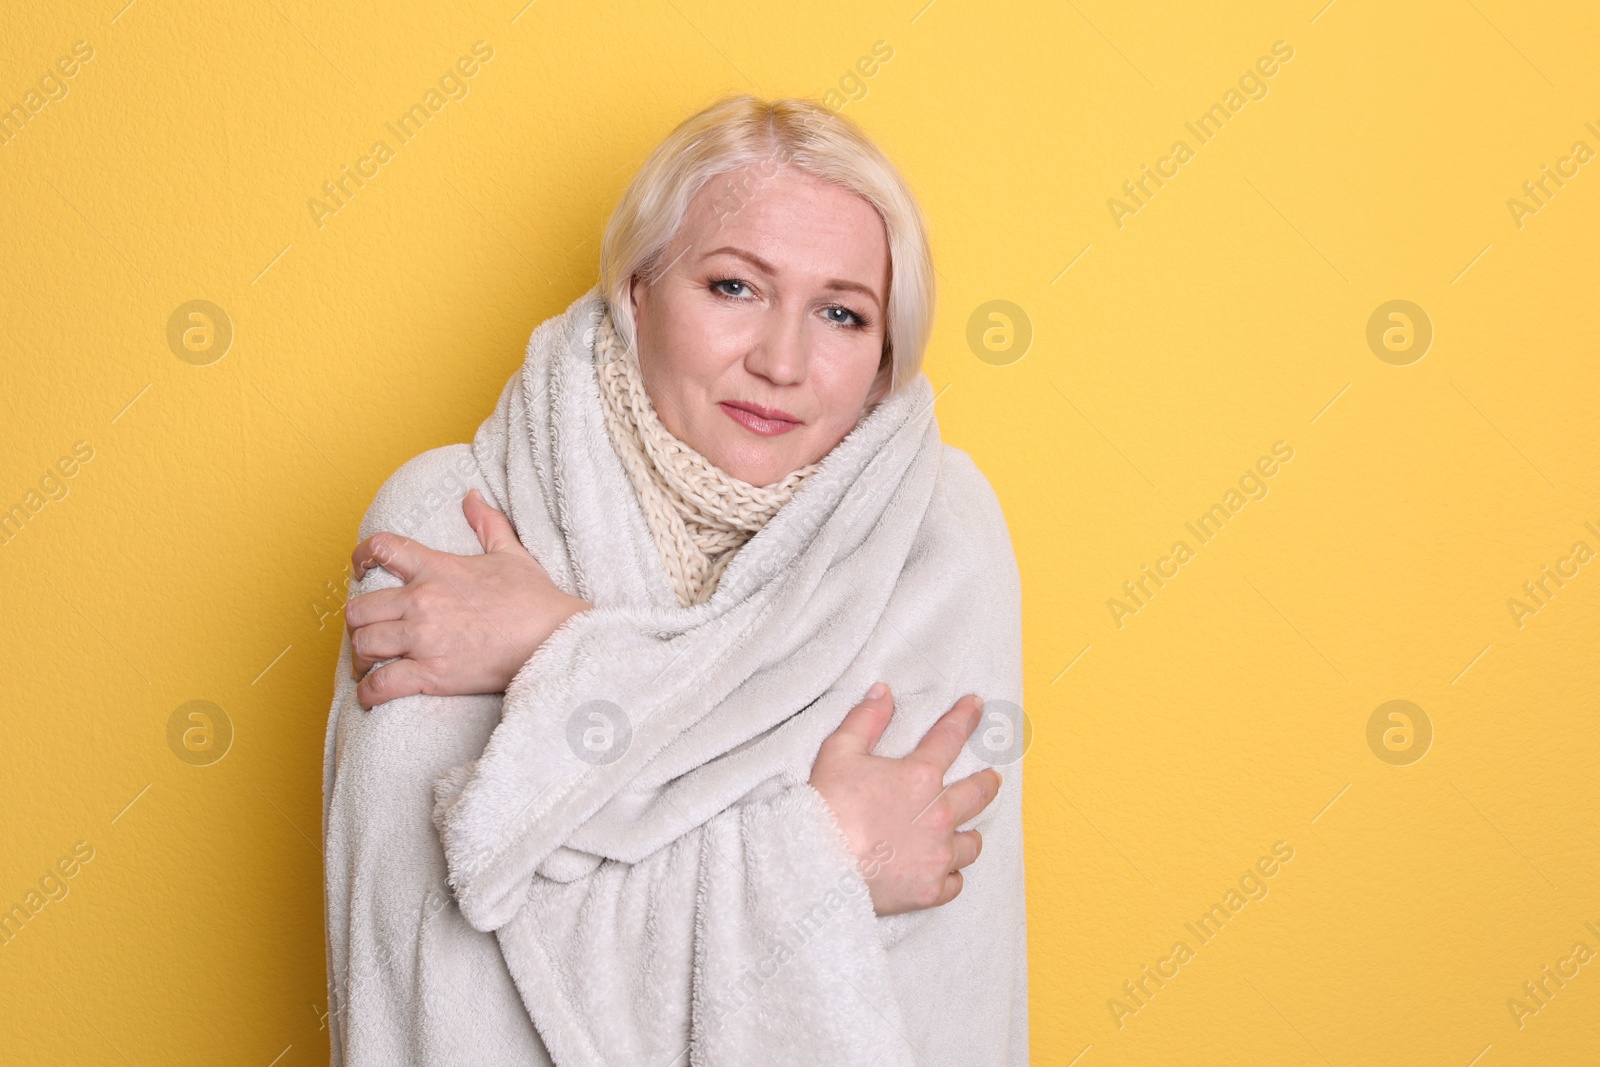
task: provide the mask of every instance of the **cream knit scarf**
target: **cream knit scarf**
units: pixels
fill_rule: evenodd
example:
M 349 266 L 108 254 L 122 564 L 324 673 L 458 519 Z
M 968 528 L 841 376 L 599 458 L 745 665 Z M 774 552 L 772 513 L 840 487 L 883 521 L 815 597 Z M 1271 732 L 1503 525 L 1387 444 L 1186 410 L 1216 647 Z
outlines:
M 669 431 L 659 419 L 646 390 L 636 352 L 621 344 L 608 309 L 595 333 L 597 374 L 610 436 L 632 482 L 680 603 L 686 608 L 709 600 L 734 553 L 790 499 L 802 481 L 820 466 L 820 461 L 797 469 L 770 486 L 757 486 L 729 475 Z

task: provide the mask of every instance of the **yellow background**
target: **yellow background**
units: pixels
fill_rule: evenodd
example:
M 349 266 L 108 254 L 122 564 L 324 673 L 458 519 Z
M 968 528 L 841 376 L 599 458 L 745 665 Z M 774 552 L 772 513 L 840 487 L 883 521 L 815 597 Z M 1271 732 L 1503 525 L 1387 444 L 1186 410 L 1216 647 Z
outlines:
M 1600 161 L 1591 161 L 1519 227 L 1506 203 L 1581 140 L 1600 152 L 1600 20 L 1586 4 L 1256 2 L 1150 12 L 1111 2 L 724 4 L 693 0 L 378 5 L 97 0 L 0 15 L 0 105 L 17 101 L 80 39 L 95 54 L 0 152 L 0 509 L 15 506 L 80 439 L 95 453 L 0 552 L 4 682 L 0 908 L 19 902 L 79 840 L 95 854 L 0 954 L 5 1063 L 302 1065 L 326 1062 L 319 779 L 348 559 L 360 516 L 385 476 L 419 450 L 471 438 L 537 325 L 593 283 L 602 223 L 642 156 L 682 117 L 728 91 L 838 96 L 902 167 L 929 216 L 942 284 L 929 360 L 944 437 L 972 454 L 1003 500 L 1025 579 L 1027 707 L 1035 730 L 1026 779 L 1033 1053 L 1038 1064 L 1581 1064 L 1600 1060 L 1600 957 L 1519 1026 L 1506 1002 L 1581 941 L 1600 953 L 1600 745 L 1596 701 L 1600 562 L 1590 562 L 1520 628 L 1506 603 L 1581 540 L 1600 550 L 1597 328 Z M 1295 458 L 1120 629 L 1106 605 L 1279 440 Z M 1368 316 L 1394 298 L 1419 304 L 1435 329 L 1423 359 L 1391 366 L 1367 347 Z M 168 717 L 190 699 L 222 707 L 236 734 L 220 762 L 194 767 L 167 745 Z M 1420 705 L 1435 733 L 1421 761 L 1392 766 L 1367 746 L 1368 717 L 1393 698 Z M 168 347 L 168 317 L 194 298 L 220 305 L 235 332 L 223 359 L 193 366 Z M 495 54 L 412 142 L 399 147 L 384 130 L 481 39 Z M 1034 331 L 1024 356 L 984 360 L 967 344 L 968 318 L 991 299 L 1015 303 Z M 1185 931 L 1280 839 L 1295 853 L 1209 945 Z M 1295 52 L 1208 145 L 1184 130 L 1280 40 Z M 1182 137 L 1196 155 L 1119 228 L 1106 202 Z M 320 229 L 306 203 L 383 138 L 395 156 Z M 1195 957 L 1121 1026 L 1107 1003 L 1183 938 Z M 894 56 L 856 83 L 848 73 L 881 40 Z

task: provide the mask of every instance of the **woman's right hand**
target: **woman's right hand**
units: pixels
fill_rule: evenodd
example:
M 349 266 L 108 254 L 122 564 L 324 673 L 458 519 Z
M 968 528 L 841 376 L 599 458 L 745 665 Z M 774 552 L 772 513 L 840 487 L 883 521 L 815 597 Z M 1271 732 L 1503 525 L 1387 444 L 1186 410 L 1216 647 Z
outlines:
M 472 489 L 462 501 L 463 514 L 477 535 L 484 552 L 466 555 L 435 550 L 409 538 L 385 531 L 364 539 L 352 553 L 352 572 L 359 581 L 373 567 L 382 566 L 405 584 L 352 596 L 344 607 L 350 633 L 352 677 L 358 679 L 357 698 L 365 709 L 412 693 L 445 696 L 504 692 L 524 663 L 568 618 L 593 606 L 562 591 L 520 541 L 509 519 L 485 500 L 480 490 Z M 379 660 L 391 661 L 372 670 Z
M 972 694 L 963 697 L 931 727 L 914 751 L 901 758 L 878 757 L 871 753 L 893 714 L 893 696 L 880 681 L 821 745 L 809 779 L 835 814 L 861 867 L 877 869 L 867 881 L 876 913 L 881 916 L 935 907 L 956 898 L 964 881 L 959 869 L 973 862 L 981 850 L 981 835 L 975 830 L 957 832 L 955 828 L 976 816 L 996 797 L 1002 781 L 999 772 L 990 767 L 945 787 L 942 779 L 981 720 L 982 699 Z M 883 846 L 891 850 L 885 860 Z

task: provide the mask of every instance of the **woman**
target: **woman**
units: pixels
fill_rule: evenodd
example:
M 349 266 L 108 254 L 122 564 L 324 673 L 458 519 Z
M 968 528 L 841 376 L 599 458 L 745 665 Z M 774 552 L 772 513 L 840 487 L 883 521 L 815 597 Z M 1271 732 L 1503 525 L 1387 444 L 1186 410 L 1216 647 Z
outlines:
M 601 252 L 601 283 L 533 333 L 527 360 L 472 443 L 424 452 L 389 479 L 364 518 L 324 766 L 331 1030 L 334 1063 L 1011 1064 L 1027 1062 L 1025 936 L 1020 817 L 1020 584 L 999 502 L 968 456 L 940 442 L 921 358 L 932 319 L 932 266 L 915 201 L 892 165 L 854 125 L 811 102 L 735 97 L 685 120 L 644 163 L 612 217 Z

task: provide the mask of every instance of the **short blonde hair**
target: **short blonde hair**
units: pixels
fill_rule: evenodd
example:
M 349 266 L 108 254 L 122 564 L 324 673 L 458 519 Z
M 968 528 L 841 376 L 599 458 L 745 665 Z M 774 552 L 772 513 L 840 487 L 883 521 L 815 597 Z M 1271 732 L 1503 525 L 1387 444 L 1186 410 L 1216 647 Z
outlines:
M 657 145 L 633 178 L 608 221 L 600 252 L 600 285 L 623 343 L 632 346 L 635 333 L 630 287 L 636 274 L 649 284 L 665 266 L 662 254 L 684 221 L 690 201 L 713 177 L 742 168 L 790 164 L 816 177 L 842 185 L 869 201 L 885 223 L 890 264 L 884 350 L 880 367 L 893 363 L 889 392 L 897 392 L 919 374 L 935 310 L 935 273 L 922 213 L 910 189 L 892 162 L 856 124 L 815 101 L 791 98 L 768 101 L 746 94 L 721 99 L 683 121 Z

